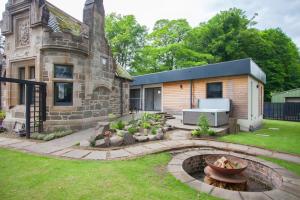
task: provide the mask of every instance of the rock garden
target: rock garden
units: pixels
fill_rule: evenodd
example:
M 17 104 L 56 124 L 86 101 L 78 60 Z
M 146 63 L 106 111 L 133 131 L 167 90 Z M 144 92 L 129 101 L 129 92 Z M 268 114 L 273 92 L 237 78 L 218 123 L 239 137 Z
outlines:
M 157 114 L 145 113 L 139 118 L 135 119 L 134 114 L 130 120 L 123 120 L 119 119 L 117 120 L 113 120 L 114 116 L 110 116 L 110 123 L 104 126 L 100 123 L 98 128 L 97 126 L 95 135 L 90 138 L 89 143 L 90 146 L 100 148 L 117 147 L 131 145 L 138 143 L 146 142 L 150 141 L 163 140 L 167 131 L 172 129 L 172 127 L 166 126 L 166 119 L 164 113 Z

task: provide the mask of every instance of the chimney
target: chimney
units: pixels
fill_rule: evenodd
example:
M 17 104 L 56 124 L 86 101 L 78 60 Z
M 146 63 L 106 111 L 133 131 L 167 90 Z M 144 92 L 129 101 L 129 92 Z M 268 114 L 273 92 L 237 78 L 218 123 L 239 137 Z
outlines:
M 93 42 L 99 39 L 102 39 L 98 37 L 105 37 L 104 30 L 105 17 L 105 13 L 103 4 L 103 0 L 86 0 L 84 8 L 83 18 L 83 22 L 90 27 L 90 38 Z

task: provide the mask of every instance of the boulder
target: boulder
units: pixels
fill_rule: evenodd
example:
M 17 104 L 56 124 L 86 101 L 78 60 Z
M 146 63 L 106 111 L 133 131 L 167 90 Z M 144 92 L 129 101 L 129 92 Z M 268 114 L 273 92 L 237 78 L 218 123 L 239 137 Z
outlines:
M 127 132 L 125 133 L 123 139 L 124 137 L 124 144 L 126 145 L 130 145 L 135 143 L 135 139 L 132 134 L 131 134 Z
M 125 134 L 129 132 L 127 131 L 121 130 L 117 130 L 117 135 L 121 137 L 124 137 Z
M 148 136 L 135 136 L 136 141 L 141 142 L 145 142 L 149 140 Z
M 148 137 L 149 141 L 153 141 L 157 140 L 157 139 L 156 135 L 148 135 Z
M 158 129 L 157 131 L 156 138 L 157 140 L 161 140 L 164 139 L 164 133 L 162 129 Z
M 110 138 L 110 142 L 111 146 L 118 147 L 116 146 L 121 146 L 123 144 L 124 140 L 124 138 L 117 135 L 114 136 Z
M 95 147 L 105 148 L 110 146 L 110 139 L 108 138 L 103 138 L 105 139 L 96 140 L 95 143 Z

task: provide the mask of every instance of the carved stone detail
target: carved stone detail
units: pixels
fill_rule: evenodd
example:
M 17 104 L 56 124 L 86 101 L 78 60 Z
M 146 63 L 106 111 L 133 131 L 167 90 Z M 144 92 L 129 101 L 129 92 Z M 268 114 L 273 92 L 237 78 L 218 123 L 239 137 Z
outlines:
M 30 44 L 30 23 L 29 18 L 20 18 L 22 19 L 17 19 L 17 28 L 16 26 L 17 31 L 16 33 L 17 35 L 17 39 L 16 43 L 18 47 L 27 46 Z

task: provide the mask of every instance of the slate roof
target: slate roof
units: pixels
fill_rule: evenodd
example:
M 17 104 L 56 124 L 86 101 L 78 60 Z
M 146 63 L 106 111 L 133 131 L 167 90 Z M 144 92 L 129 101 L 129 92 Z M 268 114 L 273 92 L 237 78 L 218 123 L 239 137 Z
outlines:
M 121 66 L 122 65 L 117 64 L 116 72 L 116 76 L 122 78 L 129 80 L 133 80 L 132 76 L 128 73 L 126 69 Z
M 189 80 L 193 80 L 209 78 L 229 76 L 249 75 L 262 82 L 266 84 L 266 75 L 256 63 L 250 58 L 245 59 L 237 60 L 207 65 L 182 69 L 156 73 L 139 76 L 133 76 L 134 81 L 130 84 L 133 86 L 145 85 L 162 83 Z
M 46 2 L 47 9 L 49 10 L 49 17 L 48 26 L 55 32 L 59 32 L 70 31 L 73 35 L 78 36 L 80 36 L 81 32 L 81 26 L 82 22 L 74 18 L 55 6 L 48 2 Z

